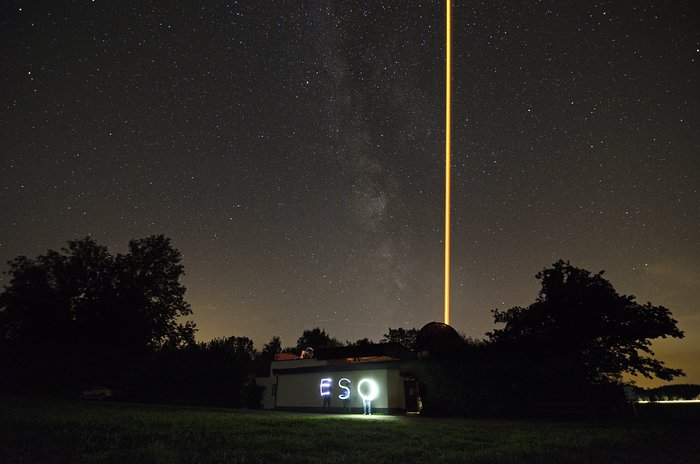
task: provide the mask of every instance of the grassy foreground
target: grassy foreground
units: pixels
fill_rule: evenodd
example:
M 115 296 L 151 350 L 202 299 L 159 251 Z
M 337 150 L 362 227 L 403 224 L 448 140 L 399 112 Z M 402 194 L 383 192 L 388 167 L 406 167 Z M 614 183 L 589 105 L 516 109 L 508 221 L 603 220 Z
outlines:
M 198 409 L 24 398 L 0 396 L 0 463 L 13 463 L 356 463 L 655 463 L 697 462 L 700 451 L 696 422 L 653 420 L 608 424 L 520 422 L 393 417 L 331 416 L 287 414 Z

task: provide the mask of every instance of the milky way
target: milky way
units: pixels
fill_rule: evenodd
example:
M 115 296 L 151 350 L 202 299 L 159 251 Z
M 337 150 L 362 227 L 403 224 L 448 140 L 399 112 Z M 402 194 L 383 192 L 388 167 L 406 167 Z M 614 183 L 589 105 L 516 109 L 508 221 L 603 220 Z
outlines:
M 114 252 L 123 251 L 128 240 L 162 232 L 183 252 L 187 285 L 200 340 L 229 335 L 248 335 L 260 345 L 274 335 L 292 345 L 303 329 L 321 326 L 341 340 L 378 339 L 390 327 L 417 327 L 442 317 L 444 10 L 440 2 L 268 1 L 188 2 L 96 1 L 62 2 L 3 1 L 0 17 L 0 166 L 1 190 L 0 260 L 23 254 L 32 256 L 89 234 Z M 533 274 L 561 257 L 592 271 L 604 270 L 617 290 L 671 309 L 687 339 L 655 346 L 662 359 L 689 372 L 688 381 L 700 382 L 700 248 L 700 153 L 699 102 L 700 26 L 692 2 L 497 2 L 455 2 L 453 9 L 453 185 L 452 324 L 468 336 L 481 337 L 493 327 L 490 310 L 532 303 L 539 288 Z

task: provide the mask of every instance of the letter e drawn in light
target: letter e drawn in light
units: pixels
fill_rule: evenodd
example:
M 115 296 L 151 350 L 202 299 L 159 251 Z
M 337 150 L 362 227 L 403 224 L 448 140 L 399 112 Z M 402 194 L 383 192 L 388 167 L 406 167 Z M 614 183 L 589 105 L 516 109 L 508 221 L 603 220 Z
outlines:
M 379 387 L 377 383 L 373 379 L 365 378 L 360 381 L 357 388 L 358 394 L 362 397 L 363 401 L 372 401 L 379 396 Z M 366 384 L 367 391 L 363 393 L 362 389 L 364 384 Z
M 339 387 L 343 390 L 343 393 L 338 396 L 339 399 L 344 400 L 348 399 L 350 396 L 351 392 L 349 387 L 348 386 L 343 384 L 344 380 L 348 385 L 351 381 L 347 378 L 341 378 L 338 383 Z
M 320 384 L 320 394 L 322 397 L 326 396 L 330 396 L 331 378 L 322 378 Z

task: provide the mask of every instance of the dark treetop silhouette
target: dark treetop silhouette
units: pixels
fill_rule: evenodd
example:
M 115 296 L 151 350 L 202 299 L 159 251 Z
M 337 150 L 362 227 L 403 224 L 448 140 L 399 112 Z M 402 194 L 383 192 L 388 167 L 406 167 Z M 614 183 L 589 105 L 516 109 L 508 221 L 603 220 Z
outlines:
M 128 253 L 114 256 L 90 238 L 72 241 L 61 252 L 51 251 L 34 259 L 20 256 L 9 262 L 10 283 L 0 296 L 0 348 L 6 349 L 17 365 L 36 366 L 35 371 L 46 371 L 49 365 L 59 366 L 53 374 L 46 373 L 47 378 L 59 377 L 76 378 L 69 372 L 72 366 L 84 379 L 112 377 L 104 374 L 127 368 L 125 363 L 167 347 L 176 347 L 194 342 L 195 325 L 191 321 L 180 322 L 179 318 L 191 314 L 190 307 L 184 299 L 185 289 L 179 281 L 184 272 L 179 251 L 171 246 L 169 239 L 160 234 L 141 239 L 129 241 Z
M 587 382 L 620 382 L 624 373 L 670 380 L 684 373 L 679 369 L 669 368 L 654 358 L 650 347 L 652 339 L 668 337 L 682 338 L 683 334 L 667 308 L 649 303 L 642 305 L 636 302 L 634 296 L 618 294 L 610 282 L 603 277 L 603 271 L 595 274 L 560 260 L 536 275 L 542 286 L 536 301 L 527 307 L 514 307 L 504 311 L 494 310 L 495 321 L 506 325 L 488 334 L 493 342 L 509 348 L 555 358 L 566 374 Z

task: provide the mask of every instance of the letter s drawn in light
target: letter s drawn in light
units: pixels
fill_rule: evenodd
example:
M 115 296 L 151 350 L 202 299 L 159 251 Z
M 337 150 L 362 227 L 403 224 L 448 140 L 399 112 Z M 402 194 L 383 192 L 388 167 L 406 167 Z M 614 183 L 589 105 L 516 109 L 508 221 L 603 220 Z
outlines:
M 350 396 L 350 388 L 343 384 L 344 381 L 348 383 L 349 385 L 350 381 L 350 380 L 346 378 L 341 378 L 338 383 L 339 387 L 343 390 L 343 393 L 338 396 L 339 399 L 344 400 L 348 399 Z

